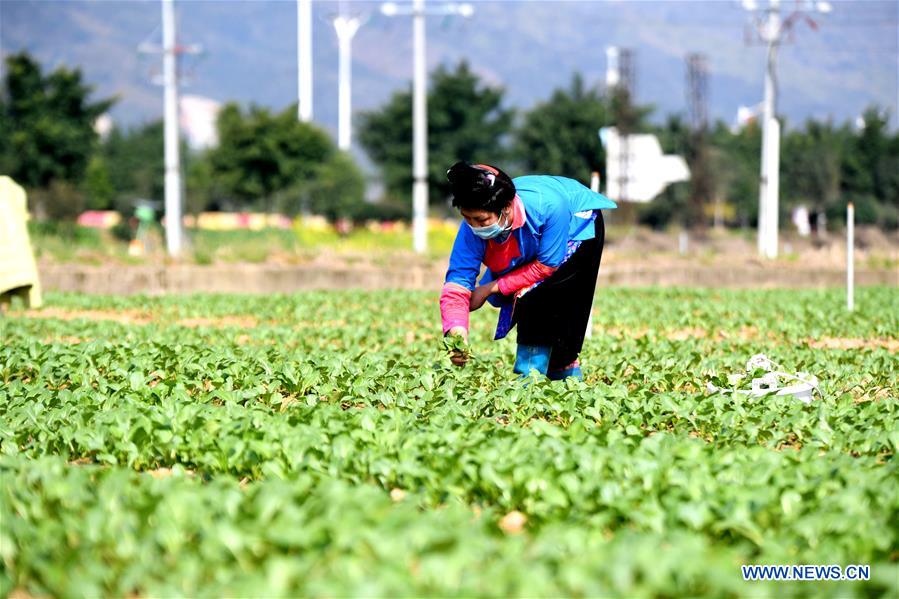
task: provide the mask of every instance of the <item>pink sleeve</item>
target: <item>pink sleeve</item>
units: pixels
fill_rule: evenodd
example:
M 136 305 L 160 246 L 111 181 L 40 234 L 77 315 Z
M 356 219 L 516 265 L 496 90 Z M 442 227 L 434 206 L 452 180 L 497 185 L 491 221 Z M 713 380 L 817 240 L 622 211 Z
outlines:
M 471 291 L 460 285 L 453 283 L 446 283 L 443 288 L 440 298 L 440 307 L 444 334 L 454 327 L 461 327 L 468 331 L 469 327 L 469 311 Z
M 511 272 L 499 278 L 497 282 L 500 293 L 507 295 L 514 293 L 519 290 L 529 287 L 535 283 L 549 277 L 557 268 L 547 266 L 536 260 Z

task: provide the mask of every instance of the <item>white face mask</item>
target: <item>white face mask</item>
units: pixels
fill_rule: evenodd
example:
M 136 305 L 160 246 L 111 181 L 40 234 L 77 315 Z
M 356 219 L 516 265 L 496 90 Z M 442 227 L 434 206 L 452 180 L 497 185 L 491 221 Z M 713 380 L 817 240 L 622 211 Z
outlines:
M 501 226 L 500 223 L 500 219 L 505 217 L 505 214 L 501 214 L 499 219 L 495 223 L 481 227 L 474 227 L 469 225 L 473 233 L 481 239 L 488 240 L 498 237 L 511 230 L 511 223 Z

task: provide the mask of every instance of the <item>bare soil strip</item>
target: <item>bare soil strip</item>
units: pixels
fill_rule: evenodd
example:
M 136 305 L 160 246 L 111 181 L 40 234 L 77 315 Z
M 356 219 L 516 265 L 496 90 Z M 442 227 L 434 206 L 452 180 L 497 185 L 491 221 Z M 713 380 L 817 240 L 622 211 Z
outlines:
M 21 312 L 12 312 L 9 316 L 22 316 L 37 319 L 55 319 L 68 321 L 80 319 L 99 321 L 113 321 L 125 324 L 149 324 L 154 321 L 148 314 L 135 310 L 91 310 L 69 309 L 52 307 L 37 309 L 32 309 Z
M 899 352 L 899 339 L 883 338 L 862 339 L 856 338 L 821 337 L 817 339 L 807 339 L 806 344 L 810 347 L 818 349 L 840 349 L 844 350 L 886 348 L 890 353 L 895 353 Z
M 19 316 L 35 319 L 55 319 L 68 321 L 81 319 L 96 321 L 111 321 L 130 325 L 167 324 L 156 317 L 148 313 L 135 310 L 86 310 L 49 307 L 10 313 L 13 317 Z M 207 327 L 212 328 L 224 328 L 228 327 L 245 328 L 254 328 L 260 323 L 256 317 L 249 315 L 229 315 L 221 317 L 195 317 L 180 319 L 171 323 L 176 325 L 191 328 Z
M 722 330 L 712 331 L 696 327 L 667 330 L 654 332 L 648 329 L 642 328 L 635 329 L 616 327 L 605 329 L 598 327 L 594 329 L 597 335 L 604 335 L 620 339 L 627 338 L 637 339 L 654 334 L 673 341 L 682 341 L 692 339 L 710 339 L 716 341 L 722 341 L 732 339 L 748 340 L 765 339 L 775 341 L 780 339 L 774 331 L 768 331 L 764 336 L 756 327 L 744 326 L 736 331 L 732 332 Z M 899 353 L 899 339 L 891 338 L 866 338 L 820 337 L 801 340 L 800 342 L 813 349 L 835 349 L 848 350 L 871 349 L 885 349 L 892 353 Z
M 596 334 L 618 338 L 641 338 L 654 333 L 674 342 L 695 339 L 706 339 L 721 341 L 734 339 L 745 340 L 765 339 L 775 341 L 779 339 L 774 331 L 769 331 L 763 335 L 756 326 L 743 326 L 735 331 L 716 330 L 712 331 L 697 327 L 680 328 L 655 332 L 645 328 L 610 327 L 605 329 L 595 325 Z M 167 324 L 149 313 L 131 309 L 115 310 L 88 310 L 49 307 L 9 313 L 10 317 L 23 317 L 35 319 L 56 319 L 68 321 L 79 319 L 98 321 L 112 321 L 130 325 Z M 826 336 L 818 338 L 808 338 L 800 342 L 814 349 L 838 349 L 842 350 L 885 349 L 892 353 L 899 353 L 899 338 L 847 338 Z M 176 320 L 171 324 L 192 328 L 228 328 L 253 329 L 261 323 L 253 315 L 227 315 L 220 317 L 193 317 Z M 346 321 L 336 320 L 324 322 L 297 322 L 289 323 L 296 329 L 325 326 L 346 326 Z M 47 338 L 45 342 L 57 342 L 73 344 L 84 342 L 81 338 L 69 336 Z M 236 342 L 243 344 L 251 342 L 249 335 L 241 335 Z M 410 333 L 405 338 L 411 342 Z

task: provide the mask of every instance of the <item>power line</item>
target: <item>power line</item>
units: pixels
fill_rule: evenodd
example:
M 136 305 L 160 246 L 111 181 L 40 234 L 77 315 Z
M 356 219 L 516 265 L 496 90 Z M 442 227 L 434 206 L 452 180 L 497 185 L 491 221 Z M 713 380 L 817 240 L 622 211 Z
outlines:
M 341 150 L 349 151 L 351 147 L 352 126 L 351 95 L 352 41 L 363 21 L 357 16 L 352 16 L 345 14 L 343 3 L 340 4 L 341 13 L 332 20 L 339 43 L 339 57 L 338 114 L 338 146 Z

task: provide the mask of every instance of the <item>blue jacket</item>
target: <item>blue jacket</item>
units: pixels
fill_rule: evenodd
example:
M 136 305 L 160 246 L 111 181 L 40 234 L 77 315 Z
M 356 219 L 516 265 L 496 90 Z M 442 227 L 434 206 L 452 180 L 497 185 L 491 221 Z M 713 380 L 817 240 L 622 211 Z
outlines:
M 592 211 L 617 208 L 616 204 L 603 195 L 592 191 L 577 181 L 562 177 L 539 175 L 530 175 L 513 179 L 517 194 L 523 204 L 526 218 L 523 225 L 513 230 L 504 242 L 481 240 L 463 220 L 460 226 L 453 247 L 445 282 L 458 284 L 471 291 L 475 289 L 482 262 L 488 267 L 479 284 L 488 283 L 517 268 L 536 260 L 548 267 L 556 268 L 564 261 L 568 240 L 585 240 L 594 237 L 594 228 L 590 226 Z M 490 297 L 492 303 L 499 299 Z

